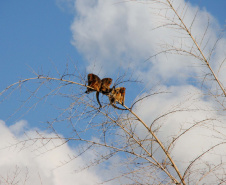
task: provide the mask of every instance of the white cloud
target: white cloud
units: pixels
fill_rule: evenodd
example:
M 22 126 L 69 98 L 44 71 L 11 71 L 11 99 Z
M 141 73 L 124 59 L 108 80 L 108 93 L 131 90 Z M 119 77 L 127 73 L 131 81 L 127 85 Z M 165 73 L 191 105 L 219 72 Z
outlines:
M 44 152 L 48 149 L 52 148 L 63 141 L 58 141 L 50 142 L 44 147 L 40 147 L 42 143 L 40 142 L 36 142 L 32 144 L 28 147 L 23 149 L 23 143 L 16 145 L 10 146 L 14 143 L 17 143 L 25 137 L 17 133 L 22 130 L 23 130 L 23 126 L 27 125 L 26 121 L 20 121 L 16 123 L 8 128 L 5 124 L 4 121 L 0 121 L 0 146 L 1 150 L 0 155 L 0 182 L 5 185 L 8 178 L 8 183 L 11 183 L 16 171 L 16 176 L 13 182 L 19 181 L 18 185 L 23 183 L 26 179 L 26 184 L 32 184 L 37 185 L 41 184 L 56 185 L 60 185 L 64 184 L 71 185 L 77 184 L 79 185 L 96 184 L 97 182 L 101 182 L 102 178 L 98 171 L 90 170 L 85 170 L 79 173 L 75 173 L 75 170 L 84 165 L 85 162 L 82 157 L 80 157 L 61 167 L 55 168 L 61 164 L 60 162 L 65 160 L 68 155 L 73 156 L 77 155 L 76 149 L 72 149 L 66 144 L 53 150 L 47 152 L 43 154 L 37 156 L 37 154 Z M 35 136 L 36 132 L 34 130 L 30 130 L 26 133 L 31 136 Z M 47 137 L 54 137 L 54 134 L 41 132 L 40 133 Z M 29 145 L 28 143 L 24 145 Z
M 162 54 L 157 57 L 153 58 L 149 61 L 144 62 L 148 57 L 153 55 L 164 49 L 169 49 L 165 44 L 189 50 L 194 45 L 186 33 L 177 29 L 164 28 L 153 29 L 168 22 L 159 15 L 167 15 L 167 17 L 173 19 L 174 15 L 172 11 L 164 9 L 160 3 L 150 3 L 153 1 L 133 1 L 116 3 L 114 0 L 95 0 L 87 2 L 82 0 L 77 0 L 75 6 L 77 14 L 71 27 L 73 38 L 72 44 L 87 58 L 89 64 L 88 71 L 114 74 L 116 69 L 120 67 L 126 69 L 130 67 L 135 70 L 135 75 L 142 75 L 142 78 L 148 81 L 164 80 L 175 80 L 178 82 L 183 82 L 187 79 L 193 77 L 194 73 L 199 73 L 208 70 L 205 68 L 195 67 L 204 64 L 191 57 L 179 55 Z M 209 13 L 204 10 L 200 10 L 194 22 L 191 31 L 200 44 L 209 20 L 210 24 L 200 48 L 205 48 L 204 52 L 207 56 L 216 41 L 216 31 L 218 31 L 219 27 L 214 18 Z M 189 5 L 184 18 L 185 24 L 190 26 L 198 8 Z M 178 0 L 174 2 L 175 7 L 185 7 L 185 0 Z M 180 15 L 184 9 L 182 8 L 179 11 Z M 93 68 L 95 62 L 95 70 Z
M 135 108 L 135 112 L 150 126 L 153 121 L 160 116 L 169 113 L 167 112 L 177 111 L 161 118 L 153 124 L 152 129 L 160 128 L 157 135 L 164 144 L 166 146 L 168 146 L 172 140 L 182 133 L 185 132 L 179 139 L 177 139 L 171 153 L 181 172 L 185 171 L 191 161 L 195 160 L 199 155 L 216 145 L 225 141 L 225 137 L 226 129 L 224 124 L 225 122 L 225 118 L 222 114 L 218 114 L 215 106 L 210 99 L 202 99 L 202 92 L 198 89 L 192 86 L 184 86 L 182 87 L 174 87 L 166 88 L 167 91 L 171 93 L 157 95 L 146 99 L 145 101 L 139 103 Z M 193 167 L 192 171 L 198 168 L 192 180 L 198 180 L 204 171 L 209 169 L 210 166 L 222 164 L 225 168 L 226 157 L 225 156 L 226 150 L 225 143 L 215 148 L 203 156 L 201 161 L 199 161 Z M 202 182 L 216 182 L 217 178 L 210 175 L 204 178 Z M 145 137 L 144 130 L 140 129 L 139 133 L 140 137 Z M 216 169 L 219 176 L 225 173 L 221 169 Z M 186 133 L 185 130 L 191 127 Z
M 25 128 L 28 124 L 26 120 L 22 120 L 15 123 L 15 124 L 10 126 L 9 128 L 12 133 L 16 135 L 21 134 L 21 132 L 23 132 Z
M 61 10 L 65 12 L 74 13 L 74 8 L 73 3 L 74 5 L 74 0 L 56 0 L 56 4 Z
M 136 107 L 136 113 L 142 117 L 149 124 L 157 117 L 170 110 L 175 108 L 175 103 L 178 109 L 185 109 L 188 111 L 182 111 L 168 116 L 162 121 L 157 122 L 162 125 L 159 137 L 164 141 L 182 132 L 181 128 L 187 128 L 200 121 L 210 118 L 217 119 L 213 121 L 206 121 L 193 128 L 190 132 L 183 135 L 177 142 L 173 151 L 174 159 L 184 162 L 179 164 L 180 168 L 184 170 L 187 164 L 202 152 L 217 143 L 223 141 L 224 126 L 219 121 L 225 121 L 221 115 L 215 111 L 217 106 L 210 96 L 208 100 L 203 98 L 203 91 L 193 86 L 194 81 L 188 82 L 189 79 L 199 76 L 199 79 L 203 80 L 203 75 L 209 74 L 209 69 L 200 61 L 191 57 L 177 54 L 162 54 L 152 58 L 149 61 L 143 62 L 149 57 L 165 49 L 170 49 L 169 45 L 190 51 L 191 48 L 196 49 L 191 39 L 185 32 L 177 29 L 173 29 L 173 24 L 169 25 L 170 28 L 162 27 L 157 29 L 153 29 L 157 27 L 172 22 L 168 22 L 160 15 L 164 15 L 178 23 L 173 12 L 168 9 L 164 9 L 160 3 L 151 3 L 154 1 L 126 1 L 118 2 L 111 0 L 96 0 L 90 1 L 76 0 L 75 7 L 77 13 L 71 28 L 73 36 L 72 44 L 85 56 L 88 61 L 89 65 L 87 69 L 89 72 L 115 74 L 117 69 L 121 67 L 125 70 L 130 67 L 134 71 L 134 75 L 143 78 L 147 82 L 151 84 L 155 84 L 160 81 L 168 85 L 175 85 L 165 89 L 172 94 L 161 95 L 155 96 L 145 100 Z M 189 7 L 185 7 L 186 3 L 184 0 L 174 0 L 173 4 L 199 44 L 207 58 L 217 40 L 217 36 L 220 30 L 217 20 L 205 10 L 201 10 L 188 3 Z M 226 39 L 222 38 L 217 46 L 210 61 L 211 65 L 216 72 L 226 56 L 224 47 Z M 219 163 L 221 158 L 225 163 L 225 158 L 218 155 L 225 153 L 225 146 L 222 145 L 209 154 L 204 156 L 205 161 L 215 164 Z M 219 76 L 222 83 L 226 85 L 226 81 L 225 65 L 223 65 Z M 198 13 L 195 20 L 193 19 L 198 9 Z M 193 53 L 200 55 L 197 50 Z M 144 130 L 140 130 L 141 137 Z M 198 109 L 198 111 L 190 111 L 193 109 Z M 185 16 L 183 10 L 187 10 Z M 213 87 L 217 87 L 215 83 Z M 95 68 L 93 68 L 95 62 Z

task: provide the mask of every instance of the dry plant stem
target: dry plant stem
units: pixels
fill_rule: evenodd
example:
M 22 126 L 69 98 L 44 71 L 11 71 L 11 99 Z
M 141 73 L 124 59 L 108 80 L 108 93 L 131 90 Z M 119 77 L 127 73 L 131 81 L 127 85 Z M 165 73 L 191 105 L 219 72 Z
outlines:
M 184 173 L 183 178 L 185 178 L 185 177 L 189 171 L 189 170 L 195 162 L 207 153 L 217 147 L 221 145 L 225 145 L 226 143 L 226 142 L 222 142 L 222 143 L 217 144 L 207 150 L 200 155 L 191 162 L 187 168 Z
M 12 84 L 3 90 L 0 94 L 1 95 L 6 91 L 15 85 L 23 83 L 27 81 L 32 80 L 38 79 L 38 77 L 34 77 L 36 78 L 30 78 L 22 80 L 19 81 L 14 83 L 15 84 Z
M 179 15 L 175 9 L 170 1 L 171 0 L 166 0 L 168 3 L 170 7 L 174 12 L 182 24 L 185 30 L 189 35 L 196 46 L 201 55 L 202 56 L 205 63 L 211 72 L 218 84 L 223 92 L 223 93 L 226 98 L 226 92 L 224 88 L 216 75 L 210 65 L 204 54 L 198 44 L 193 36 L 187 27 L 184 22 Z
M 94 88 L 87 86 L 83 84 L 78 83 L 73 81 L 61 79 L 49 77 L 39 76 L 41 77 L 37 77 L 37 79 L 41 79 L 54 80 L 61 81 L 74 84 L 80 85 L 86 87 L 88 87 L 92 89 Z
M 126 130 L 126 126 L 123 126 L 113 119 L 106 114 L 104 112 L 100 111 L 101 113 L 110 119 L 122 129 L 143 149 L 155 162 L 155 163 L 147 159 L 145 160 L 147 160 L 153 164 L 154 165 L 158 167 L 162 170 L 173 180 L 175 184 L 177 184 L 179 183 L 176 178 L 171 175 L 159 162 L 155 159 L 151 153 L 147 151 L 145 147 L 144 147 L 140 141 L 139 141 L 134 137 L 135 135 L 130 133 Z M 162 144 L 154 134 L 140 118 L 132 111 L 126 106 L 124 105 L 125 108 L 130 111 L 133 115 L 137 117 L 137 118 L 151 133 L 155 138 L 158 143 L 162 145 L 160 145 L 164 150 L 164 151 L 168 157 L 170 157 L 167 151 L 165 150 L 163 145 Z M 172 161 L 172 165 L 176 167 L 176 169 L 175 170 L 180 174 L 175 164 Z M 182 179 L 180 180 L 183 182 Z M 93 107 L 93 108 L 97 109 L 94 107 Z M 178 176 L 181 177 L 181 176 L 182 175 Z M 185 183 L 182 184 L 186 185 L 185 184 Z M 170 159 L 172 160 L 171 157 Z
M 172 159 L 170 155 L 161 142 L 150 128 L 141 120 L 139 116 L 138 116 L 130 109 L 126 106 L 124 104 L 124 107 L 130 111 L 143 125 L 151 134 L 155 139 L 156 141 L 160 146 L 170 161 L 172 165 L 179 177 L 181 181 L 184 185 L 186 185 L 186 184 L 183 177 L 182 176 L 179 171 L 179 170 L 176 165 Z M 175 180 L 174 179 L 174 182 L 177 183 L 179 182 L 175 182 Z
M 196 185 L 200 185 L 199 184 L 202 180 L 216 169 L 220 167 L 222 164 L 220 164 L 216 166 L 209 171 L 203 174 L 203 176 L 197 181 Z M 222 182 L 223 183 L 226 181 Z M 222 183 L 218 184 L 219 185 Z
M 40 76 L 33 78 L 29 78 L 22 80 L 19 81 L 14 83 L 15 84 L 12 84 L 6 88 L 1 92 L 0 91 L 0 96 L 5 92 L 11 88 L 12 87 L 18 84 L 21 84 L 27 81 L 41 79 L 52 80 L 61 81 L 73 84 L 82 85 L 80 86 L 88 87 L 92 89 L 94 88 L 92 87 L 90 87 L 83 84 L 78 83 L 73 81 L 67 80 L 56 78 L 41 76 Z
M 122 129 L 132 138 L 133 138 L 136 143 L 152 158 L 156 163 L 156 164 L 151 161 L 147 159 L 145 160 L 147 160 L 153 164 L 154 165 L 158 167 L 162 170 L 176 183 L 178 183 L 176 179 L 167 171 L 166 172 L 166 168 L 165 170 L 159 162 L 158 164 L 158 162 L 152 155 L 152 154 L 147 151 L 143 146 L 140 141 L 138 141 L 134 136 L 134 134 L 129 133 L 126 129 L 125 130 L 126 126 L 123 126 L 113 119 L 106 114 L 100 111 L 101 113 L 110 119 L 115 123 Z M 125 106 L 126 109 L 129 110 L 128 107 Z
M 206 121 L 215 120 L 213 119 L 204 119 L 206 120 L 202 120 L 196 123 L 190 127 L 188 128 L 183 132 L 175 138 L 173 140 L 170 144 L 167 150 L 169 151 L 174 142 L 177 140 L 183 135 L 187 132 L 191 130 L 193 128 L 202 123 Z

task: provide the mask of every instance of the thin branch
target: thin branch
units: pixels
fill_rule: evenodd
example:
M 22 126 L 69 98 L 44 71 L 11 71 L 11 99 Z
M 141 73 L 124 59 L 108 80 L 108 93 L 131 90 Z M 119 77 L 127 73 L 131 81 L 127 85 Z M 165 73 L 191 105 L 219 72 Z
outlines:
M 163 151 L 170 161 L 172 165 L 179 177 L 182 183 L 185 185 L 185 182 L 181 174 L 180 173 L 180 172 L 173 160 L 168 152 L 165 148 L 162 143 L 151 129 L 146 125 L 144 121 L 142 121 L 140 117 L 139 117 L 130 109 L 124 105 L 124 107 L 128 109 L 143 125 L 151 134 L 155 139 L 158 144 L 159 144 Z M 175 183 L 177 183 L 179 182 L 175 179 L 173 179 Z
M 195 44 L 203 59 L 203 60 L 211 72 L 214 77 L 214 78 L 218 84 L 222 91 L 225 97 L 226 97 L 226 92 L 223 86 L 213 70 L 204 54 L 197 42 L 187 27 L 184 22 L 181 18 L 178 13 L 175 9 L 170 1 L 171 0 L 166 0 L 168 3 L 170 7 L 174 12 L 182 24 L 184 28 L 184 29 L 188 34 L 191 38 L 192 40 Z

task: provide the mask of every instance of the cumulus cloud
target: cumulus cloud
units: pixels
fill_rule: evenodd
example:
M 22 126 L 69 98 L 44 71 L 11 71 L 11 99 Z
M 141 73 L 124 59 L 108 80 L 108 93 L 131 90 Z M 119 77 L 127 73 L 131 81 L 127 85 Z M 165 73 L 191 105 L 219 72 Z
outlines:
M 208 171 L 208 167 L 221 164 L 225 167 L 226 158 L 224 154 L 226 153 L 225 142 L 225 135 L 226 129 L 224 125 L 225 121 L 225 117 L 217 112 L 215 105 L 210 99 L 204 99 L 201 90 L 195 87 L 188 85 L 181 87 L 165 87 L 165 91 L 172 92 L 151 97 L 142 102 L 139 103 L 135 108 L 136 113 L 143 119 L 148 126 L 152 126 L 152 130 L 158 129 L 157 135 L 167 148 L 174 138 L 178 138 L 172 146 L 170 151 L 178 166 L 181 172 L 185 172 L 190 163 L 206 151 L 213 147 L 213 149 L 208 152 L 199 160 L 194 164 L 192 171 L 196 170 L 198 168 L 192 180 L 198 180 L 204 173 Z M 210 184 L 217 181 L 216 177 L 210 176 L 203 179 L 202 183 L 207 182 Z M 141 127 L 139 133 L 140 137 L 145 137 L 144 130 Z M 225 174 L 221 169 L 216 169 L 219 176 Z M 160 161 L 161 155 L 157 155 Z
M 27 126 L 28 124 L 26 120 L 23 120 L 19 121 L 9 127 L 9 129 L 13 134 L 18 135 L 22 133 Z
M 202 81 L 205 75 L 210 73 L 209 69 L 204 65 L 204 61 L 197 59 L 201 56 L 191 38 L 184 30 L 179 29 L 174 24 L 181 24 L 172 10 L 168 9 L 161 3 L 153 3 L 153 1 L 129 1 L 117 2 L 113 0 L 93 0 L 88 2 L 81 0 L 76 0 L 75 4 L 76 14 L 71 28 L 73 36 L 72 44 L 85 56 L 88 62 L 87 71 L 92 72 L 101 73 L 113 75 L 118 68 L 125 69 L 130 68 L 134 71 L 134 75 L 140 77 L 151 84 L 161 81 L 164 85 L 165 90 L 172 93 L 148 98 L 144 101 L 139 103 L 135 108 L 137 114 L 141 116 L 147 123 L 151 124 L 154 119 L 171 110 L 182 110 L 158 120 L 153 127 L 157 128 L 161 124 L 161 128 L 158 136 L 166 143 L 171 138 L 176 136 L 192 126 L 198 124 L 188 132 L 184 134 L 175 142 L 176 144 L 172 151 L 174 157 L 178 162 L 180 169 L 185 170 L 189 162 L 193 160 L 203 152 L 208 149 L 224 140 L 224 135 L 225 129 L 221 121 L 224 122 L 223 116 L 216 111 L 217 106 L 210 96 L 206 100 L 203 96 L 203 89 L 200 89 L 196 86 L 193 78 L 199 76 Z M 214 70 L 219 76 L 222 83 L 226 85 L 226 80 L 225 65 L 221 65 L 226 56 L 224 46 L 226 42 L 225 36 L 217 42 L 220 30 L 220 26 L 215 18 L 204 9 L 194 6 L 183 0 L 174 0 L 173 5 L 196 40 Z M 224 145 L 220 145 L 209 154 L 205 155 L 203 163 L 199 167 L 204 169 L 208 168 L 208 162 L 216 165 L 225 160 L 222 156 L 225 152 Z M 162 52 L 176 47 L 180 52 L 177 53 L 173 52 L 155 55 Z M 198 57 L 196 58 L 186 55 L 185 51 L 191 51 Z M 139 126 L 135 127 L 139 130 L 141 138 L 144 131 Z M 214 86 L 208 88 L 214 88 L 218 85 L 214 84 Z M 155 56 L 147 60 L 151 56 Z M 217 73 L 221 66 L 221 70 Z
M 3 185 L 9 183 L 9 184 L 18 182 L 18 184 L 32 184 L 37 185 L 41 184 L 56 185 L 60 185 L 65 184 L 69 185 L 80 184 L 78 185 L 96 184 L 97 182 L 101 182 L 102 178 L 98 173 L 98 171 L 90 170 L 85 170 L 79 173 L 75 173 L 74 171 L 85 164 L 84 158 L 80 157 L 63 166 L 55 168 L 61 164 L 60 161 L 64 161 L 66 156 L 76 156 L 77 154 L 76 149 L 73 149 L 66 144 L 62 145 L 61 147 L 55 148 L 55 146 L 63 142 L 61 141 L 49 142 L 45 147 L 41 147 L 41 143 L 37 142 L 33 144 L 26 148 L 26 143 L 15 145 L 12 144 L 18 143 L 23 139 L 25 139 L 24 136 L 19 134 L 24 128 L 27 124 L 27 121 L 22 120 L 9 127 L 7 127 L 4 121 L 0 121 L 0 146 L 1 150 L 0 155 L 0 181 Z M 49 138 L 54 137 L 54 134 L 48 133 L 40 132 L 44 136 Z M 30 130 L 26 133 L 31 136 L 35 136 L 36 132 L 34 130 Z M 52 148 L 56 149 L 46 152 L 45 151 Z M 41 153 L 45 152 L 42 155 L 36 155 Z
M 152 3 L 152 1 L 133 1 L 117 3 L 112 0 L 95 0 L 87 2 L 80 0 L 76 0 L 75 7 L 77 13 L 71 28 L 73 36 L 72 44 L 86 57 L 89 63 L 88 71 L 92 71 L 111 74 L 115 73 L 116 69 L 121 68 L 128 69 L 126 68 L 136 69 L 134 74 L 150 81 L 162 80 L 168 82 L 173 80 L 177 82 L 183 82 L 201 71 L 199 67 L 203 64 L 195 58 L 182 55 L 178 55 L 163 54 L 153 58 L 145 62 L 146 59 L 164 50 L 171 49 L 171 46 L 190 51 L 190 48 L 196 49 L 192 41 L 185 32 L 174 27 L 173 24 L 178 23 L 180 24 L 172 10 L 167 9 L 160 3 Z M 207 57 L 218 37 L 216 33 L 219 29 L 217 22 L 207 11 L 189 5 L 184 15 L 183 8 L 178 9 L 179 15 L 183 16 L 184 21 L 196 39 Z M 184 0 L 178 0 L 173 2 L 175 7 L 185 7 L 186 3 Z M 166 21 L 165 16 L 174 22 Z M 169 28 L 161 26 L 170 24 Z M 209 25 L 207 33 L 206 31 L 207 25 Z M 194 21 L 197 10 L 198 13 Z M 200 55 L 195 50 L 196 55 Z M 204 67 L 202 71 L 206 70 Z M 93 68 L 95 62 L 95 68 Z

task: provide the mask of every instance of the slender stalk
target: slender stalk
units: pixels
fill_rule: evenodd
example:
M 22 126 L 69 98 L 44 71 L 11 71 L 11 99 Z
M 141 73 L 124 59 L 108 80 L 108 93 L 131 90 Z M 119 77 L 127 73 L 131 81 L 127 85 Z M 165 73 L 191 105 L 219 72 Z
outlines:
M 142 148 L 156 163 L 156 164 L 150 161 L 148 162 L 150 162 L 161 169 L 162 170 L 173 180 L 175 184 L 179 184 L 178 183 L 177 179 L 176 179 L 155 159 L 151 153 L 147 151 L 147 149 L 143 146 L 141 142 L 136 139 L 133 135 L 134 134 L 129 133 L 125 128 L 127 128 L 123 126 L 113 119 L 106 114 L 102 112 L 101 113 L 110 119 L 122 129 Z M 124 107 L 128 110 L 134 115 L 135 115 L 140 122 L 143 123 L 144 126 L 149 130 L 149 129 L 145 123 L 132 111 L 126 106 L 124 104 Z M 150 133 L 154 136 L 158 143 L 161 143 L 158 139 L 154 134 L 153 132 Z M 160 146 L 164 148 L 165 147 L 161 144 Z M 168 153 L 167 157 L 169 155 Z M 165 148 L 164 150 L 166 151 Z
M 88 87 L 92 89 L 94 89 L 93 87 L 87 86 L 83 84 L 68 80 L 66 80 L 58 78 L 49 77 L 47 76 L 48 77 L 42 76 L 38 76 L 38 77 L 23 79 L 25 80 L 21 80 L 14 83 L 5 88 L 1 93 L 0 91 L 0 96 L 5 92 L 11 88 L 12 87 L 16 85 L 21 84 L 28 81 L 33 80 L 44 79 L 48 80 L 52 80 L 61 81 L 73 84 L 82 85 L 80 86 Z
M 126 106 L 124 104 L 124 107 L 130 111 L 143 125 L 151 134 L 155 139 L 162 149 L 170 161 L 172 165 L 179 177 L 181 181 L 184 185 L 186 185 L 186 184 L 179 170 L 173 160 L 168 152 L 165 148 L 162 143 L 151 129 L 146 125 L 144 121 L 140 120 L 142 119 L 130 109 Z M 175 183 L 177 183 L 176 181 Z

